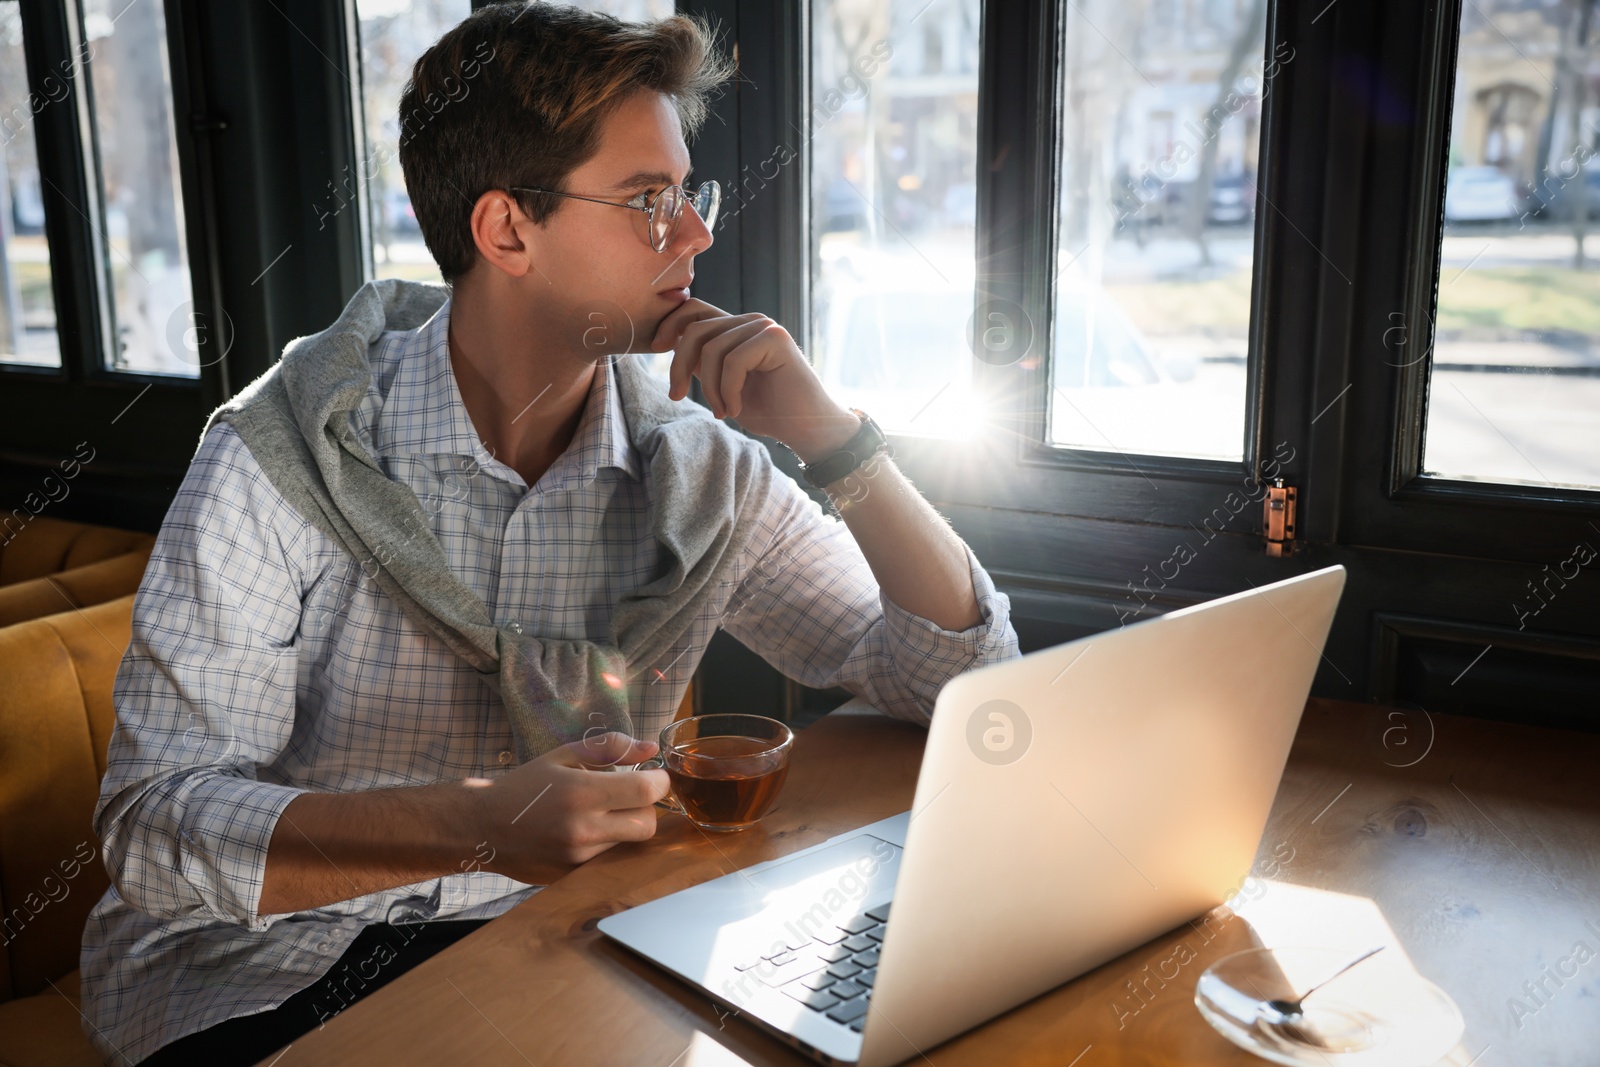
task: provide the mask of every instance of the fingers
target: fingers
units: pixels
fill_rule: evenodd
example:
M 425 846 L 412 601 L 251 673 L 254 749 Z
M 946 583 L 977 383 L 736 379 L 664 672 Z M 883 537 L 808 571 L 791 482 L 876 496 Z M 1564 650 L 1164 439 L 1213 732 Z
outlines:
M 657 813 L 653 806 L 645 806 L 625 810 L 608 812 L 598 817 L 594 829 L 605 842 L 611 843 L 644 841 L 652 838 L 657 828 Z
M 693 296 L 671 311 L 662 320 L 650 345 L 651 351 L 664 351 L 671 346 L 690 324 L 704 319 L 725 316 L 727 312 Z
M 707 382 L 707 374 L 703 364 L 705 345 L 713 338 L 747 320 L 752 316 L 720 316 L 693 320 L 674 338 L 675 350 L 669 374 L 671 384 L 669 399 L 681 399 L 688 395 L 691 375 L 698 376 L 704 386 Z
M 687 396 L 689 391 L 689 383 L 693 369 L 688 360 L 688 354 L 679 346 L 680 350 L 675 353 L 669 371 L 669 387 L 668 398 L 672 400 L 680 400 Z
M 666 794 L 666 774 L 660 770 L 634 773 L 596 774 L 595 778 L 604 780 L 598 796 L 590 794 L 584 811 L 569 825 L 567 848 L 571 861 L 581 863 L 620 842 L 649 840 L 654 835 L 657 824 L 655 801 Z
M 645 841 L 653 837 L 657 824 L 656 810 L 651 806 L 612 812 L 597 813 L 584 822 L 581 832 L 575 834 L 562 850 L 562 861 L 575 866 L 585 863 L 619 843 Z
M 670 789 L 670 779 L 664 770 L 651 769 L 633 772 L 621 772 L 607 776 L 601 787 L 599 807 L 606 811 L 620 811 L 650 807 L 666 796 Z
M 673 338 L 675 345 L 674 357 L 669 372 L 670 385 L 668 398 L 678 400 L 688 395 L 691 375 L 699 377 L 703 385 L 709 389 L 717 384 L 715 371 L 705 363 L 705 352 L 711 340 L 753 321 L 767 319 L 760 313 L 732 316 L 720 313 L 714 316 L 708 316 L 690 321 L 682 331 Z
M 635 739 L 616 731 L 591 736 L 553 750 L 547 757 L 561 765 L 586 772 L 578 786 L 582 789 L 580 806 L 594 811 L 610 811 L 651 806 L 667 794 L 671 785 L 666 772 L 660 769 L 630 770 L 631 766 L 653 757 L 659 748 L 656 742 Z
M 704 320 L 726 317 L 726 313 L 704 301 L 692 297 L 669 313 L 660 324 L 650 346 L 651 351 L 675 350 L 669 373 L 669 399 L 678 400 L 688 395 L 690 378 L 698 352 L 695 346 L 682 344 L 680 340 L 691 325 Z
M 699 352 L 695 372 L 700 381 L 713 414 L 719 417 L 729 417 L 733 412 L 729 407 L 738 405 L 739 393 L 726 390 L 724 366 L 729 354 L 762 335 L 768 327 L 774 325 L 766 315 L 756 314 L 725 320 L 729 325 L 703 338 L 691 336 L 685 342 Z
M 744 385 L 750 372 L 770 369 L 768 358 L 772 352 L 771 346 L 761 344 L 761 339 L 771 330 L 785 331 L 775 323 L 753 323 L 717 338 L 720 344 L 726 338 L 736 338 L 729 342 L 733 346 L 721 359 L 718 393 L 722 399 L 722 408 L 720 412 L 714 407 L 713 412 L 728 418 L 736 418 L 742 410 Z
M 636 739 L 615 730 L 591 735 L 553 750 L 544 757 L 565 766 L 590 768 L 635 764 L 654 756 L 657 748 L 656 742 Z

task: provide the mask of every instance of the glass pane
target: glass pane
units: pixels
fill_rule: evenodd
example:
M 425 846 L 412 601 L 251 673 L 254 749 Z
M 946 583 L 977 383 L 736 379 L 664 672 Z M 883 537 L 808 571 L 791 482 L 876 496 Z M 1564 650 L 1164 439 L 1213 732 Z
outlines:
M 1463 7 L 1444 210 L 1444 226 L 1423 466 L 1429 474 L 1496 482 L 1600 487 L 1600 263 L 1600 245 L 1585 242 L 1600 217 L 1600 31 L 1591 0 L 1530 3 L 1519 0 L 1478 0 Z M 1388 362 L 1402 366 L 1427 354 L 1403 347 L 1404 331 L 1387 333 Z
M 424 242 L 406 189 L 398 155 L 399 99 L 416 60 L 444 33 L 471 14 L 471 0 L 357 0 L 366 154 L 361 164 L 361 179 L 367 182 L 374 276 L 438 282 L 443 280 Z M 581 0 L 573 6 L 608 13 L 626 21 L 645 21 L 674 15 L 674 0 Z M 313 206 L 320 220 L 344 210 L 350 199 L 332 190 Z M 353 198 L 353 189 L 346 180 L 346 192 Z
M 202 356 L 194 316 L 172 108 L 171 82 L 163 4 L 118 0 L 83 0 L 84 36 L 89 48 L 93 130 L 98 148 L 98 165 L 115 341 L 107 366 L 117 369 L 197 377 Z
M 26 364 L 59 367 L 61 362 L 53 297 L 50 251 L 44 228 L 44 202 L 34 134 L 34 118 L 45 108 L 55 105 L 67 88 L 59 79 L 42 86 L 42 92 L 30 93 L 25 66 L 19 5 L 15 0 L 0 1 L 0 134 L 0 290 L 0 363 Z
M 675 0 L 570 0 L 573 6 L 612 15 L 625 21 L 639 22 L 669 17 L 675 14 Z
M 1153 0 L 1144 6 L 1118 0 L 1074 0 L 1066 9 L 1058 250 L 1052 337 L 1051 444 L 1085 449 L 1232 459 L 1243 456 L 1248 342 L 1259 136 L 1264 99 L 1293 49 L 1265 47 L 1266 0 Z
M 976 425 L 970 382 L 973 351 L 968 342 L 973 316 L 980 3 L 973 0 L 815 0 L 812 6 L 813 90 L 808 131 L 812 170 L 812 354 L 817 371 L 833 397 L 870 412 L 887 431 L 935 436 L 960 436 Z M 776 173 L 807 149 L 799 134 L 746 171 L 737 188 L 726 190 L 722 215 L 732 218 Z
M 357 0 L 366 148 L 361 177 L 367 184 L 374 277 L 443 282 L 423 239 L 404 184 L 398 153 L 400 95 L 417 58 L 444 33 L 471 14 L 471 0 Z M 331 194 L 315 205 L 319 218 L 344 210 L 345 202 Z

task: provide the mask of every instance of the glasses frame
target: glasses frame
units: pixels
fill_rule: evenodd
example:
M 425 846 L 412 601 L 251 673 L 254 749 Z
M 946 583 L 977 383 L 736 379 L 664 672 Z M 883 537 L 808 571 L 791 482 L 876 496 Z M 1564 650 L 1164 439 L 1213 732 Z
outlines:
M 701 217 L 708 228 L 714 224 L 720 209 L 721 193 L 720 184 L 711 178 L 696 185 L 693 192 L 681 184 L 668 186 L 660 190 L 642 206 L 627 202 L 619 202 L 537 187 L 509 187 L 510 192 L 542 193 L 645 212 L 647 219 L 647 232 L 653 236 L 655 211 L 664 196 L 674 188 L 682 195 L 682 205 L 692 207 L 700 215 L 699 207 L 694 206 L 702 192 L 708 185 L 712 190 L 710 211 Z M 683 206 L 675 215 L 669 216 L 669 227 L 660 246 L 656 245 L 652 236 L 646 240 L 655 252 L 662 253 L 670 246 L 681 224 Z M 641 193 L 630 200 L 646 194 Z

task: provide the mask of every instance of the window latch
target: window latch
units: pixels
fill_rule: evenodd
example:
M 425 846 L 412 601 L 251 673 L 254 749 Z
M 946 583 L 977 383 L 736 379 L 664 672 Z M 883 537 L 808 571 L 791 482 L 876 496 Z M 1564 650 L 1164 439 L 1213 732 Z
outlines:
M 1268 489 L 1263 505 L 1263 528 L 1267 555 L 1271 557 L 1283 557 L 1292 554 L 1295 535 L 1297 489 L 1292 486 L 1285 486 L 1283 478 L 1277 478 Z

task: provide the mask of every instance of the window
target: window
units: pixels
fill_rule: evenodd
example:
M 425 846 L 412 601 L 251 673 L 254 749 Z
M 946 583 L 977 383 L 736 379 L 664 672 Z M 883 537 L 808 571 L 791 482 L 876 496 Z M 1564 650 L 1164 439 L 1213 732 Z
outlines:
M 1183 6 L 1169 19 L 1104 0 L 1067 4 L 1062 68 L 1057 255 L 1050 322 L 1037 321 L 1018 305 L 975 291 L 974 251 L 977 189 L 979 5 L 975 0 L 858 3 L 818 0 L 812 11 L 812 89 L 807 130 L 812 172 L 812 355 L 825 384 L 850 403 L 872 411 L 891 433 L 960 437 L 983 425 L 982 395 L 972 387 L 973 356 L 998 365 L 1051 352 L 1048 442 L 1079 449 L 1243 459 L 1261 108 L 1288 47 L 1274 57 L 1265 47 L 1267 1 Z
M 823 383 L 842 401 L 871 411 L 888 432 L 935 436 L 961 435 L 975 427 L 971 381 L 975 283 L 974 256 L 980 3 L 976 0 L 934 0 L 924 3 L 817 1 L 812 7 L 812 94 L 805 145 L 811 154 L 812 353 Z M 743 181 L 723 211 L 737 213 L 760 184 Z
M 163 5 L 151 3 L 129 4 L 115 0 L 83 0 L 83 36 L 90 90 L 95 189 L 99 195 L 100 237 L 112 341 L 104 361 L 107 369 L 197 377 L 199 371 L 201 338 L 196 329 L 172 108 L 172 84 Z
M 1445 4 L 1255 0 L 808 0 L 677 0 L 717 24 L 741 71 L 690 148 L 696 169 L 726 189 L 716 248 L 697 265 L 696 293 L 731 312 L 768 312 L 797 336 L 835 397 L 871 411 L 894 435 L 897 460 L 1007 591 L 1026 650 L 1335 562 L 1352 572 L 1315 692 L 1592 727 L 1600 631 L 1584 582 L 1600 521 L 1595 242 L 1600 81 L 1595 0 L 1453 0 Z M 0 488 L 20 500 L 85 439 L 104 457 L 75 482 L 67 514 L 157 525 L 209 410 L 273 363 L 288 340 L 326 327 L 364 277 L 438 277 L 408 214 L 395 149 L 397 97 L 417 54 L 482 0 L 301 0 L 285 5 L 0 0 L 0 296 Z M 233 353 L 194 369 L 184 289 L 239 323 Z M 1296 551 L 1270 558 L 1260 535 L 1264 484 L 1280 474 L 1299 494 Z M 671 14 L 669 0 L 599 3 L 629 20 Z
M 1289 48 L 1270 56 L 1265 46 L 1267 1 L 1181 6 L 1167 18 L 1110 0 L 1082 0 L 1067 6 L 1061 86 L 1058 232 L 1051 349 L 1050 442 L 1071 448 L 1240 460 L 1243 454 L 1261 106 Z
M 576 0 L 573 6 L 606 13 L 625 21 L 640 21 L 665 18 L 675 14 L 675 3 L 671 0 Z
M 369 215 L 371 276 L 440 282 L 442 278 L 424 242 L 404 184 L 399 158 L 399 99 L 416 59 L 447 30 L 471 14 L 468 0 L 358 0 L 362 102 L 366 146 L 358 175 L 349 176 L 327 192 L 317 211 L 319 219 L 355 208 L 361 199 L 355 185 L 364 182 Z
M 1600 261 L 1600 242 L 1589 239 L 1600 213 L 1600 30 L 1571 3 L 1531 5 L 1510 0 L 1475 0 L 1462 8 L 1443 213 L 1444 227 L 1428 397 L 1424 472 L 1454 479 L 1544 485 L 1600 487 Z M 1401 365 L 1430 355 L 1394 343 L 1391 359 Z
M 13 0 L 0 0 L 0 89 L 4 102 L 0 237 L 5 248 L 0 276 L 0 362 L 60 369 L 71 378 L 107 371 L 162 375 L 191 380 L 199 377 L 203 338 L 197 330 L 182 195 L 164 5 L 95 0 L 24 8 Z M 29 34 L 34 70 L 30 71 L 24 57 L 24 35 Z
M 33 118 L 42 110 L 58 103 L 67 86 L 59 72 L 52 72 L 42 92 L 30 91 L 24 54 L 22 19 L 18 0 L 0 1 L 0 149 L 0 362 L 55 367 L 61 364 L 41 177 Z
M 399 156 L 399 100 L 416 59 L 438 38 L 469 15 L 475 5 L 469 0 L 357 0 L 361 71 L 360 110 L 366 144 L 355 174 L 347 174 L 320 194 L 316 211 L 320 222 L 366 203 L 370 277 L 442 282 L 441 275 L 423 240 L 404 182 Z M 673 0 L 612 0 L 600 3 L 579 2 L 576 6 L 605 12 L 630 21 L 668 17 L 673 13 Z

